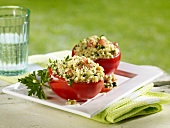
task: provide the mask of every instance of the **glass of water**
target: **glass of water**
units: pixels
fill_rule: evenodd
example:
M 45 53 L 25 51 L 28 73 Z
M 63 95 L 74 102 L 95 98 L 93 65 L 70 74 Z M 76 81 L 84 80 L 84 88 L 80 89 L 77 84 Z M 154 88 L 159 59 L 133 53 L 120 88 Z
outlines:
M 29 34 L 30 14 L 30 10 L 26 8 L 17 6 L 0 6 L 0 75 L 9 76 L 14 76 L 22 74 L 26 72 L 28 64 L 28 52 L 29 38 Z

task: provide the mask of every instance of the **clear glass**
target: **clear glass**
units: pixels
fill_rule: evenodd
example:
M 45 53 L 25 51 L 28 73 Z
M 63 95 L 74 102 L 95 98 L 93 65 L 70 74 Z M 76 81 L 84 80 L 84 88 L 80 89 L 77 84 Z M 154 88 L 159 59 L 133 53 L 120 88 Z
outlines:
M 29 35 L 30 15 L 30 11 L 29 9 L 17 6 L 0 6 L 0 75 L 9 76 L 14 76 L 22 74 L 26 72 L 28 65 L 28 55 Z

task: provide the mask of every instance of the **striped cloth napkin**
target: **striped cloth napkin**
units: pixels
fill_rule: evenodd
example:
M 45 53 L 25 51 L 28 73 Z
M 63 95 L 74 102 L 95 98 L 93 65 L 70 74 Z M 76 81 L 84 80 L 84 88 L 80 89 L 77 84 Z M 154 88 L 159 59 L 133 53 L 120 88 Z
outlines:
M 153 87 L 153 83 L 150 83 L 146 85 L 137 90 L 124 98 L 115 103 L 111 105 L 107 108 L 90 119 L 100 122 L 105 123 L 116 123 L 126 119 L 138 116 L 140 116 L 152 114 L 159 112 L 162 110 L 162 105 L 160 104 L 170 104 L 170 94 L 158 92 L 153 92 L 151 91 Z M 8 77 L 4 76 L 0 76 L 0 79 L 10 83 L 16 83 L 18 80 L 18 78 L 21 78 L 26 76 L 31 72 L 39 69 L 46 68 L 48 63 L 49 58 L 52 59 L 56 59 L 56 56 L 60 56 L 61 57 L 57 59 L 63 58 L 65 56 L 70 55 L 70 51 L 59 51 L 61 52 L 48 53 L 50 54 L 43 55 L 39 55 L 29 56 L 29 67 L 28 72 L 22 75 L 18 76 L 12 76 Z
M 103 111 L 91 118 L 94 120 L 105 123 L 115 123 L 123 120 L 126 119 L 138 116 L 147 115 L 159 112 L 163 109 L 162 108 L 161 104 L 170 104 L 170 94 L 157 92 L 152 92 L 151 90 L 153 86 L 153 83 L 149 83 L 151 84 L 146 85 L 132 93 L 128 96 L 111 105 Z

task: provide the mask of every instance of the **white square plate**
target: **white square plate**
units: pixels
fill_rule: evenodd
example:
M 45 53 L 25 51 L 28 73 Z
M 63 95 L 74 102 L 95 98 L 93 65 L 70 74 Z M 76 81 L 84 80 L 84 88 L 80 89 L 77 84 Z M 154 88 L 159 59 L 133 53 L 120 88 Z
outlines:
M 162 71 L 151 68 L 150 69 L 135 65 L 123 62 L 120 62 L 118 69 L 115 74 L 117 75 L 118 79 L 117 84 L 118 82 L 118 87 L 115 87 L 114 89 L 109 92 L 105 94 L 99 94 L 94 98 L 82 103 L 82 102 L 78 105 L 66 105 L 66 100 L 63 99 L 54 94 L 51 90 L 45 89 L 46 94 L 48 98 L 45 100 L 38 99 L 37 97 L 28 96 L 28 91 L 25 86 L 19 83 L 13 84 L 4 88 L 2 91 L 5 93 L 16 96 L 21 98 L 39 103 L 45 105 L 59 109 L 73 113 L 90 118 L 91 117 L 105 109 L 110 105 L 117 101 L 126 96 L 132 92 L 145 85 L 162 75 L 163 73 Z M 62 51 L 62 55 L 67 56 L 71 52 L 66 51 Z M 55 57 L 61 59 L 61 54 L 56 53 Z M 51 57 L 54 58 L 54 55 L 51 54 L 46 54 L 49 58 L 52 55 Z M 39 70 L 37 65 L 37 68 L 34 68 L 34 70 Z

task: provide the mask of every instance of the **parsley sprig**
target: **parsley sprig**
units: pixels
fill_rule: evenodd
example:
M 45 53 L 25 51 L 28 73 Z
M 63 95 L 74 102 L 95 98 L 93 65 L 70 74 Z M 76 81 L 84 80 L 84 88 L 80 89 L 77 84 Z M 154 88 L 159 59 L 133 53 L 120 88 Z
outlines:
M 38 96 L 39 99 L 47 99 L 47 97 L 43 89 L 43 86 L 45 86 L 49 88 L 50 88 L 46 83 L 50 81 L 50 78 L 48 74 L 47 69 L 42 69 L 44 70 L 38 70 L 37 73 L 35 71 L 24 78 L 18 79 L 18 81 L 24 84 L 25 84 L 25 87 L 26 85 L 28 90 L 29 88 L 28 95 L 29 96 Z

